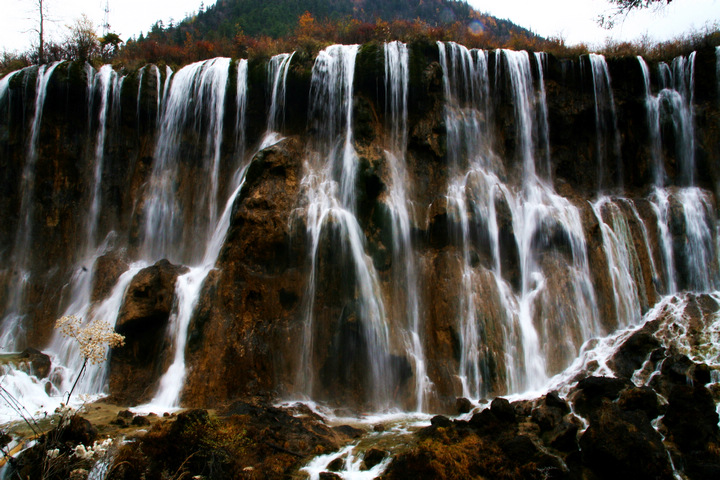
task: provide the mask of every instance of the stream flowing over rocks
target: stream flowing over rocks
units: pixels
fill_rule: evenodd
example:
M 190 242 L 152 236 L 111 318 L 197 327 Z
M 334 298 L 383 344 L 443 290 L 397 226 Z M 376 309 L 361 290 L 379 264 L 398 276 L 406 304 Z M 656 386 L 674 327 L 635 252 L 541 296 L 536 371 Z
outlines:
M 67 62 L 25 68 L 0 78 L 0 207 L 4 213 L 0 239 L 0 365 L 3 387 L 33 414 L 52 413 L 65 399 L 84 363 L 76 344 L 52 327 L 64 314 L 111 323 L 126 343 L 108 352 L 108 361 L 89 366 L 73 391 L 123 408 L 103 434 L 132 439 L 123 445 L 98 447 L 105 457 L 62 472 L 70 478 L 147 479 L 187 475 L 197 478 L 435 478 L 720 479 L 720 273 L 717 199 L 720 192 L 720 54 L 712 47 L 661 62 L 589 54 L 574 59 L 513 50 L 470 50 L 456 43 L 404 42 L 328 46 L 315 57 L 300 51 L 263 59 L 210 58 L 175 71 L 149 64 L 134 72 Z M 80 444 L 92 449 L 98 433 L 78 419 L 66 438 L 60 428 L 51 442 L 27 444 L 4 471 L 36 478 L 37 459 L 56 448 L 61 456 Z M 0 423 L 18 421 L 17 411 L 0 404 Z M 19 440 L 1 437 L 10 450 Z

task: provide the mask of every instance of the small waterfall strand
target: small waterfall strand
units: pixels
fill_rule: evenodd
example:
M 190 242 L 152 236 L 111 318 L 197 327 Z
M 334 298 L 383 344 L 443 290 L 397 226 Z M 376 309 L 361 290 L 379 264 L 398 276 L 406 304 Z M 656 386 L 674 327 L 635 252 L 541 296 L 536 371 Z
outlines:
M 596 153 L 599 179 L 598 188 L 606 188 L 607 179 L 603 179 L 603 173 L 608 166 L 610 161 L 614 159 L 615 163 L 617 186 L 622 187 L 622 177 L 623 179 L 621 152 L 621 141 L 617 123 L 617 118 L 614 98 L 608 66 L 603 55 L 590 53 L 589 58 L 591 66 L 592 79 L 595 103 L 596 139 Z M 608 153 L 608 145 L 611 151 Z
M 431 387 L 427 374 L 422 339 L 417 267 L 414 247 L 411 235 L 410 200 L 408 193 L 409 180 L 406 167 L 409 66 L 409 53 L 407 45 L 400 42 L 391 42 L 384 45 L 386 113 L 388 136 L 386 155 L 389 165 L 391 180 L 388 201 L 392 214 L 393 252 L 393 283 L 395 287 L 393 316 L 398 320 L 404 316 L 402 336 L 405 350 L 413 364 L 415 384 L 415 406 L 417 411 L 423 411 L 426 396 Z
M 490 151 L 492 140 L 489 123 L 490 109 L 490 87 L 487 52 L 482 50 L 470 50 L 463 46 L 452 42 L 438 42 L 440 61 L 443 73 L 443 85 L 445 101 L 445 119 L 447 135 L 447 156 L 450 167 L 462 171 L 471 163 L 479 163 L 488 166 L 492 157 Z
M 276 143 L 282 138 L 280 132 L 284 129 L 285 115 L 286 83 L 288 72 L 295 52 L 290 54 L 286 53 L 276 55 L 268 62 L 267 71 L 267 78 L 270 89 L 270 101 L 266 132 L 262 141 L 260 149 L 263 149 Z

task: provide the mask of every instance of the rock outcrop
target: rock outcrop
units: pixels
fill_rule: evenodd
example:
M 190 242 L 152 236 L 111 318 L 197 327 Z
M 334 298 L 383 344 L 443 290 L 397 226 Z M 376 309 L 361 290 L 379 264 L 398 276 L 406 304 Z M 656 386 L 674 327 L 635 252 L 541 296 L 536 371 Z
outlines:
M 125 345 L 112 350 L 110 357 L 110 368 L 109 389 L 113 400 L 122 404 L 136 404 L 150 399 L 155 392 L 155 383 L 167 366 L 167 360 L 171 359 L 170 346 L 167 341 L 170 318 L 176 300 L 175 291 L 175 282 L 178 276 L 186 271 L 185 267 L 172 265 L 166 260 L 162 260 L 154 265 L 141 270 L 133 279 L 128 288 L 115 327 L 116 331 L 125 337 Z

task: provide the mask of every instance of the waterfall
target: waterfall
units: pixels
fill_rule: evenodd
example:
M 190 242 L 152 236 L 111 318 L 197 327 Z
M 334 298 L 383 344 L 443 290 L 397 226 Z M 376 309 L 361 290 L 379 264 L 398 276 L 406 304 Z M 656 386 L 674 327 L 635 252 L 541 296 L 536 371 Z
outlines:
M 410 186 L 406 163 L 408 111 L 409 53 L 406 43 L 392 42 L 384 45 L 386 130 L 388 135 L 386 155 L 389 165 L 391 181 L 388 202 L 392 213 L 393 281 L 394 290 L 393 317 L 396 321 L 403 318 L 403 339 L 404 347 L 413 365 L 415 384 L 415 400 L 416 410 L 423 411 L 425 406 L 425 398 L 431 387 L 427 374 L 424 350 L 422 343 L 422 328 L 418 283 L 418 269 L 411 231 L 411 212 L 412 204 L 408 194 Z
M 156 98 L 156 114 L 154 119 L 147 118 L 153 125 L 159 122 L 161 115 L 162 96 L 163 90 L 163 84 L 159 68 L 155 65 L 150 64 L 142 67 L 138 70 L 137 75 L 138 85 L 136 103 L 136 113 L 138 125 L 141 125 L 141 121 L 145 121 L 141 116 L 141 111 L 142 99 L 147 97 L 152 94 L 146 93 L 143 98 L 143 89 L 149 87 L 150 80 L 146 80 L 146 72 L 148 69 L 153 76 L 148 78 L 153 78 L 155 91 L 153 96 Z M 172 72 L 169 67 L 166 67 L 167 76 L 166 81 L 170 76 Z
M 537 155 L 545 162 L 549 155 L 547 113 L 544 80 L 535 86 L 531 74 L 530 56 L 526 52 L 496 51 L 496 89 L 507 82 L 515 119 L 516 151 L 522 166 L 522 179 L 517 186 L 506 185 L 500 176 L 505 174 L 492 160 L 495 155 L 490 148 L 481 156 L 469 154 L 471 166 L 467 173 L 450 182 L 447 195 L 448 208 L 458 226 L 463 266 L 460 289 L 459 327 L 461 349 L 458 375 L 464 395 L 477 398 L 499 387 L 488 385 L 487 359 L 502 352 L 489 350 L 489 340 L 485 332 L 498 329 L 494 322 L 501 324 L 504 373 L 503 391 L 519 392 L 541 388 L 549 374 L 562 366 L 555 361 L 550 366 L 547 359 L 560 356 L 568 360 L 576 354 L 582 342 L 600 331 L 596 303 L 591 282 L 584 235 L 578 210 L 537 176 L 536 165 Z M 485 58 L 483 51 L 472 55 L 458 46 L 440 43 L 439 47 L 444 76 L 446 126 L 448 130 L 448 161 L 453 168 L 455 152 L 472 151 L 479 139 L 492 138 L 490 124 L 466 120 L 485 118 L 483 101 L 457 108 L 460 99 L 478 98 L 476 86 L 487 84 L 485 73 L 479 69 L 472 70 L 472 58 Z M 501 310 L 492 319 L 484 312 L 477 285 L 484 273 L 473 265 L 473 238 L 487 238 L 490 260 L 488 266 Z M 496 203 L 499 199 L 508 205 L 513 239 L 500 241 Z M 551 285 L 558 283 L 556 276 L 565 276 L 566 294 L 573 300 L 560 309 L 554 303 Z M 547 252 L 557 249 L 560 256 L 563 248 L 569 249 L 568 266 L 546 264 Z M 502 266 L 514 248 L 519 256 L 517 267 Z M 515 287 L 507 282 L 514 267 L 519 269 L 519 284 Z M 553 346 L 548 345 L 550 332 L 558 335 Z M 474 131 L 463 146 L 466 131 Z M 535 57 L 542 73 L 542 57 Z M 473 72 L 479 79 L 471 77 L 467 72 Z
M 707 193 L 697 188 L 683 188 L 677 194 L 677 200 L 683 208 L 684 240 L 679 248 L 676 245 L 676 254 L 679 258 L 679 263 L 684 267 L 685 275 L 684 287 L 689 290 L 704 292 L 718 289 L 717 259 L 715 255 L 717 227 L 713 212 L 713 205 Z
M 660 130 L 660 105 L 659 98 L 652 95 L 650 72 L 646 62 L 640 55 L 637 58 L 640 64 L 644 80 L 645 98 L 645 102 L 647 113 L 647 119 L 650 151 L 653 168 L 653 172 L 654 184 L 660 188 L 665 184 L 666 176 L 662 154 L 662 148 Z
M 642 285 L 642 279 L 634 278 L 633 273 L 637 268 L 638 259 L 634 247 L 630 229 L 624 216 L 617 204 L 609 197 L 601 196 L 592 206 L 601 229 L 604 248 L 613 289 L 616 320 L 618 327 L 626 327 L 634 324 L 641 318 L 641 304 L 635 285 Z M 608 222 L 604 218 L 609 218 Z
M 489 124 L 490 106 L 488 62 L 487 52 L 482 50 L 469 50 L 465 47 L 452 42 L 438 42 L 440 61 L 443 71 L 443 85 L 445 100 L 445 117 L 447 137 L 447 154 L 450 165 L 454 168 L 467 168 L 468 162 L 475 163 L 479 160 L 486 165 L 491 161 L 490 152 L 492 139 L 486 135 L 490 132 Z
M 694 115 L 693 101 L 694 97 L 694 69 L 695 51 L 687 59 L 682 56 L 674 58 L 670 68 L 666 64 L 660 63 L 661 89 L 658 95 L 660 123 L 667 119 L 671 122 L 675 140 L 677 161 L 679 166 L 678 184 L 686 186 L 691 186 L 695 184 L 695 154 Z
M 136 102 L 136 112 L 138 125 L 140 125 L 141 98 L 143 82 L 144 75 L 147 65 L 140 68 L 137 73 L 138 83 L 138 88 Z
M 230 58 L 217 58 L 188 65 L 174 75 L 164 103 L 159 133 L 154 155 L 154 163 L 144 207 L 143 254 L 147 260 L 156 260 L 164 257 L 175 263 L 195 263 L 202 258 L 202 244 L 186 241 L 191 238 L 208 238 L 217 222 L 221 148 L 226 89 L 230 64 Z M 202 150 L 197 152 L 203 160 L 202 164 L 188 168 L 196 169 L 194 186 L 188 186 L 193 195 L 184 202 L 175 180 L 182 171 L 184 137 L 188 126 L 199 135 L 197 142 Z
M 33 207 L 35 192 L 35 170 L 38 157 L 38 143 L 47 91 L 47 87 L 54 71 L 61 62 L 56 62 L 50 65 L 38 66 L 36 72 L 34 113 L 31 125 L 25 164 L 22 171 L 20 190 L 21 199 L 19 213 L 19 221 L 12 250 L 11 262 L 14 278 L 8 289 L 6 306 L 3 312 L 3 317 L 0 327 L 0 347 L 8 351 L 20 350 L 25 347 L 26 335 L 24 322 L 25 316 L 25 291 L 31 277 L 30 257 L 33 237 L 32 230 L 34 211 Z
M 463 396 L 477 398 L 489 389 L 482 383 L 485 371 L 481 346 L 483 342 L 476 315 L 476 296 L 473 286 L 474 274 L 471 264 L 470 242 L 471 228 L 470 217 L 473 206 L 469 205 L 466 198 L 476 180 L 487 196 L 493 191 L 495 175 L 485 173 L 485 168 L 491 169 L 489 145 L 482 145 L 490 130 L 488 121 L 489 103 L 489 75 L 486 51 L 469 50 L 465 47 L 451 42 L 445 43 L 437 42 L 443 74 L 445 124 L 447 133 L 447 155 L 450 168 L 456 170 L 458 176 L 450 181 L 446 196 L 451 217 L 458 225 L 458 236 L 461 241 L 462 267 L 460 290 L 458 328 L 460 336 L 460 356 L 457 376 L 461 383 Z M 488 209 L 483 207 L 489 205 L 489 199 L 486 195 L 477 204 L 476 209 L 482 209 L 481 218 L 487 219 L 488 227 L 493 233 L 497 232 L 494 214 L 494 204 Z M 491 245 L 495 248 L 497 235 L 490 233 Z M 469 163 L 472 173 L 463 174 Z
M 609 165 L 610 161 L 614 159 L 618 185 L 622 188 L 622 167 L 620 135 L 618 130 L 615 104 L 608 67 L 604 56 L 597 54 L 589 54 L 595 103 L 596 141 L 596 152 L 598 171 L 598 185 L 600 189 L 605 188 L 607 180 L 603 178 L 603 173 Z
M 237 126 L 235 140 L 235 156 L 242 163 L 245 153 L 245 145 L 246 141 L 245 136 L 246 112 L 247 108 L 247 87 L 248 63 L 246 59 L 241 59 L 237 61 L 237 76 L 235 96 L 236 96 L 236 108 L 235 125 Z M 237 177 L 233 184 L 238 184 L 239 179 Z M 241 170 L 238 168 L 236 174 Z
M 510 329 L 516 332 L 507 338 L 520 337 L 524 368 L 514 375 L 517 383 L 511 386 L 514 391 L 533 390 L 541 387 L 555 366 L 548 368 L 548 358 L 558 354 L 547 347 L 547 332 L 556 328 L 557 350 L 565 357 L 575 355 L 581 343 L 598 331 L 595 301 L 591 284 L 584 235 L 578 210 L 537 177 L 535 163 L 536 138 L 547 137 L 547 132 L 538 133 L 534 124 L 536 103 L 541 105 L 540 110 L 546 109 L 543 90 L 537 100 L 533 89 L 529 58 L 526 52 L 513 52 L 505 50 L 502 57 L 506 59 L 519 137 L 517 142 L 523 157 L 523 181 L 521 194 L 509 201 L 513 219 L 513 225 L 519 253 L 521 284 L 520 294 L 516 301 L 517 307 L 516 320 Z M 553 312 L 563 319 L 545 318 L 538 323 L 538 315 L 545 316 L 555 309 L 548 283 L 556 276 L 564 273 L 544 264 L 545 249 L 562 247 L 565 242 L 570 252 L 566 287 L 575 307 Z M 517 347 L 508 346 L 508 351 L 517 350 Z
M 204 280 L 213 268 L 217 259 L 230 223 L 233 203 L 244 182 L 244 175 L 240 174 L 240 183 L 234 190 L 228 199 L 224 210 L 211 237 L 205 246 L 206 250 L 201 264 L 190 268 L 188 272 L 177 278 L 175 287 L 176 303 L 173 308 L 168 331 L 172 341 L 173 352 L 172 363 L 163 374 L 159 381 L 157 391 L 148 406 L 152 408 L 175 408 L 180 406 L 180 398 L 187 372 L 185 356 L 185 349 L 187 342 L 188 328 L 199 299 Z
M 533 85 L 528 52 L 522 51 L 503 50 L 498 52 L 498 56 L 502 56 L 505 60 L 514 100 L 515 123 L 518 131 L 518 147 L 522 161 L 524 178 L 522 182 L 526 185 L 532 184 L 536 178 L 535 163 L 535 140 L 533 132 L 535 113 L 535 107 Z M 497 62 L 498 67 L 502 62 Z
M 357 157 L 352 143 L 353 83 L 357 45 L 333 45 L 320 52 L 313 67 L 310 91 L 310 114 L 309 121 L 313 135 L 302 181 L 307 206 L 305 210 L 307 233 L 310 245 L 310 274 L 304 302 L 305 314 L 301 355 L 297 377 L 299 392 L 314 398 L 313 392 L 322 387 L 315 377 L 313 365 L 316 361 L 314 338 L 318 328 L 335 328 L 322 324 L 316 316 L 316 281 L 320 271 L 318 252 L 322 242 L 336 240 L 340 245 L 335 244 L 342 262 L 347 262 L 349 270 L 337 272 L 336 282 L 348 283 L 354 299 L 343 299 L 341 318 L 325 319 L 321 321 L 337 322 L 339 329 L 344 321 L 356 320 L 365 351 L 358 352 L 367 361 L 366 372 L 368 402 L 381 409 L 388 406 L 391 383 L 390 373 L 389 334 L 384 304 L 381 297 L 379 281 L 371 259 L 365 252 L 365 237 L 354 213 L 356 196 L 355 187 Z M 338 365 L 333 368 L 341 378 L 349 365 Z
M 0 103 L 4 101 L 6 95 L 9 88 L 9 82 L 19 71 L 20 70 L 9 73 L 0 79 Z
M 665 293 L 671 294 L 677 291 L 677 287 L 675 277 L 674 257 L 672 245 L 672 238 L 669 228 L 669 211 L 670 207 L 667 191 L 661 188 L 655 188 L 650 196 L 650 203 L 657 219 L 657 226 L 660 233 L 659 244 L 661 250 L 666 281 Z
M 173 349 L 172 363 L 159 380 L 157 391 L 148 405 L 157 408 L 178 407 L 187 372 L 185 353 L 189 325 L 201 294 L 203 284 L 207 276 L 214 267 L 220 252 L 231 221 L 233 204 L 243 185 L 248 164 L 240 157 L 240 165 L 231 186 L 232 192 L 227 199 L 219 219 L 212 226 L 212 230 L 206 233 L 202 245 L 204 251 L 200 261 L 190 267 L 188 272 L 179 276 L 176 281 L 175 288 L 176 302 L 171 313 L 168 331 Z M 210 103 L 215 120 L 210 121 L 213 138 L 212 147 L 205 150 L 208 157 L 212 156 L 213 166 L 213 178 L 218 179 L 219 159 L 222 136 L 222 120 L 225 114 L 225 103 L 224 92 L 227 81 L 227 73 L 230 66 L 228 59 L 215 59 L 220 61 L 219 71 L 208 73 L 209 78 L 203 79 L 197 87 L 199 92 L 204 88 L 212 88 Z M 236 120 L 242 122 L 235 125 L 235 138 L 245 139 L 238 131 L 244 132 L 245 110 L 247 102 L 247 60 L 239 60 L 238 65 L 236 107 Z M 202 106 L 198 105 L 195 111 L 196 118 L 202 114 Z M 173 102 L 173 89 L 167 96 L 167 102 Z M 244 152 L 244 144 L 236 149 Z M 182 80 L 183 69 L 177 75 Z M 207 69 L 214 69 L 213 65 L 208 65 Z M 194 75 L 205 75 L 196 71 Z M 169 105 L 165 106 L 167 112 Z
M 228 385 L 227 396 L 271 392 L 367 411 L 447 411 L 458 396 L 476 399 L 541 391 L 580 354 L 585 343 L 618 328 L 635 327 L 662 297 L 686 290 L 708 293 L 720 287 L 716 194 L 704 189 L 715 177 L 711 124 L 715 121 L 715 98 L 694 90 L 708 85 L 706 51 L 685 55 L 657 66 L 637 56 L 638 85 L 609 81 L 616 65 L 599 55 L 559 61 L 544 53 L 470 49 L 452 42 L 439 42 L 431 50 L 391 41 L 382 46 L 334 45 L 321 50 L 312 67 L 292 52 L 276 55 L 253 72 L 246 61 L 217 58 L 188 65 L 176 72 L 150 64 L 124 78 L 110 67 L 75 64 L 29 67 L 0 79 L 0 155 L 12 184 L 0 205 L 18 209 L 18 228 L 1 237 L 0 253 L 8 266 L 0 270 L 3 348 L 22 349 L 32 337 L 53 358 L 52 382 L 11 371 L 13 390 L 27 393 L 37 405 L 52 405 L 83 364 L 74 341 L 29 329 L 65 314 L 115 323 L 138 273 L 164 258 L 184 268 L 175 281 L 165 338 L 151 339 L 168 347 L 152 361 L 163 367 L 145 410 L 180 406 L 184 383 L 223 382 L 202 359 L 190 364 L 188 330 L 201 304 L 203 328 L 223 348 L 254 346 L 232 357 L 267 369 L 267 382 Z M 233 258 L 240 227 L 256 235 L 252 221 L 266 222 L 264 209 L 275 209 L 273 194 L 282 198 L 288 221 L 261 225 L 279 234 L 272 257 Z M 216 268 L 229 272 L 246 260 L 254 261 L 265 285 L 251 301 L 233 304 L 232 291 L 249 294 L 257 285 L 211 272 Z M 110 362 L 88 368 L 76 392 L 102 395 L 109 386 Z M 39 272 L 42 247 L 54 240 L 76 244 L 48 248 L 68 254 L 53 272 Z M 66 132 L 50 121 L 83 120 L 76 136 L 52 143 L 51 135 Z M 245 206 L 259 214 L 251 220 L 231 213 L 242 188 L 249 188 Z M 637 162 L 621 167 L 621 135 Z M 306 132 L 298 134 L 298 108 L 308 102 Z M 235 334 L 234 345 L 225 344 L 215 321 Z M 270 191 L 259 168 L 263 158 L 275 183 Z M 597 168 L 599 192 L 582 190 Z M 89 101 L 67 107 L 55 92 Z M 270 147 L 250 169 L 247 154 Z M 568 64 L 588 68 L 586 78 L 563 67 Z M 47 211 L 61 204 L 60 225 Z M 290 98 L 303 85 L 308 98 Z M 266 95 L 248 98 L 257 88 L 267 88 Z M 709 73 L 720 67 L 719 48 Z M 284 155 L 282 163 L 268 165 L 275 154 Z M 200 343 L 199 357 L 214 354 Z M 229 310 L 207 308 L 225 301 Z
M 289 69 L 294 53 L 289 54 L 285 53 L 273 56 L 268 63 L 267 72 L 268 85 L 270 86 L 270 104 L 268 114 L 267 129 L 263 140 L 261 143 L 261 149 L 265 148 L 277 142 L 282 138 L 280 132 L 284 129 L 285 115 L 286 81 Z
M 87 229 L 87 239 L 88 245 L 93 245 L 96 241 L 96 233 L 101 204 L 101 189 L 104 161 L 104 156 L 105 140 L 107 132 L 108 111 L 111 104 L 113 90 L 118 90 L 117 76 L 110 65 L 105 65 L 99 71 L 95 78 L 95 88 L 99 88 L 100 100 L 97 133 L 95 142 L 93 190 L 90 207 Z
M 92 107 L 95 99 L 99 97 L 94 150 L 92 161 L 93 170 L 91 195 L 89 199 L 89 213 L 85 225 L 85 238 L 82 244 L 84 249 L 74 267 L 74 273 L 69 285 L 69 303 L 62 315 L 74 315 L 84 320 L 86 324 L 96 320 L 106 321 L 114 325 L 126 289 L 134 274 L 121 276 L 111 296 L 99 306 L 92 308 L 91 295 L 93 276 L 93 267 L 97 259 L 107 251 L 114 241 L 115 234 L 111 233 L 102 243 L 98 244 L 98 226 L 102 205 L 102 184 L 105 159 L 105 147 L 111 106 L 119 110 L 119 92 L 121 85 L 121 80 L 110 65 L 105 65 L 95 74 L 90 74 L 88 78 L 89 92 L 89 106 Z M 76 341 L 62 336 L 59 331 L 55 331 L 48 350 L 65 369 L 65 376 L 63 380 L 68 391 L 73 379 L 68 377 L 78 374 L 83 364 Z M 92 394 L 101 393 L 104 389 L 107 372 L 106 365 L 89 365 L 88 370 L 78 384 L 82 392 Z M 137 272 L 142 267 L 137 265 L 131 271 Z M 91 127 L 95 124 L 89 121 Z
M 537 123 L 539 131 L 539 144 L 543 149 L 543 163 L 542 167 L 544 176 L 550 181 L 552 178 L 550 148 L 549 126 L 548 111 L 546 99 L 546 93 L 544 77 L 544 72 L 547 67 L 548 59 L 548 55 L 544 52 L 536 52 L 534 53 L 538 69 L 538 96 Z
M 713 263 L 713 249 L 714 227 L 705 195 L 695 187 L 695 169 L 694 86 L 694 73 L 695 51 L 687 57 L 676 57 L 669 65 L 663 62 L 659 63 L 658 68 L 660 90 L 656 96 L 652 95 L 649 69 L 643 58 L 637 57 L 643 72 L 650 148 L 655 187 L 649 198 L 657 219 L 665 276 L 667 280 L 666 293 L 675 293 L 678 289 L 677 268 L 686 273 L 680 281 L 680 287 L 703 291 L 714 288 L 716 277 L 705 268 L 698 268 L 703 264 L 708 265 Z M 676 183 L 685 187 L 671 194 L 665 190 L 666 177 L 663 145 L 670 142 L 666 135 L 673 136 L 678 172 Z M 683 219 L 671 218 L 671 199 L 682 209 Z M 671 222 L 684 224 L 683 231 L 671 231 Z M 679 247 L 673 239 L 678 235 L 684 237 L 684 241 Z
M 339 182 L 341 205 L 353 211 L 355 207 L 356 154 L 353 147 L 352 126 L 352 112 L 354 68 L 358 45 L 334 45 L 320 52 L 314 63 L 310 91 L 310 110 L 311 128 L 315 130 L 316 148 L 320 162 L 331 166 L 336 172 L 334 176 Z

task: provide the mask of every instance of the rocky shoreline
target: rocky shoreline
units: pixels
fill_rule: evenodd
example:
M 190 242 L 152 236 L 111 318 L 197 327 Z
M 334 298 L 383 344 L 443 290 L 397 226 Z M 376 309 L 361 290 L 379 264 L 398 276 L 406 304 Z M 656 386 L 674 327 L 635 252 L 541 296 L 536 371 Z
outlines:
M 616 335 L 613 349 L 584 362 L 560 388 L 534 399 L 513 401 L 500 397 L 478 406 L 466 399 L 457 399 L 458 417 L 436 415 L 427 427 L 405 429 L 403 433 L 386 432 L 387 425 L 363 423 L 348 425 L 329 420 L 303 403 L 275 407 L 270 397 L 245 398 L 217 411 L 198 409 L 163 415 L 136 415 L 122 407 L 101 401 L 87 406 L 84 413 L 71 416 L 64 428 L 52 430 L 13 460 L 9 479 L 17 472 L 21 478 L 103 478 L 111 480 L 182 478 L 238 478 L 259 479 L 304 478 L 309 473 L 301 469 L 323 454 L 329 459 L 318 476 L 323 480 L 342 478 L 349 454 L 329 455 L 351 445 L 360 446 L 354 456 L 359 471 L 368 471 L 383 462 L 381 478 L 606 479 L 699 479 L 720 478 L 720 433 L 716 408 L 720 390 L 713 378 L 711 365 L 692 360 L 685 352 L 697 359 L 707 345 L 707 338 L 720 306 L 713 296 L 686 294 L 667 301 L 654 318 L 639 328 Z M 105 476 L 92 476 L 93 468 L 105 461 Z M 50 476 L 42 475 L 49 462 L 55 462 Z

